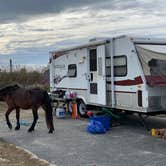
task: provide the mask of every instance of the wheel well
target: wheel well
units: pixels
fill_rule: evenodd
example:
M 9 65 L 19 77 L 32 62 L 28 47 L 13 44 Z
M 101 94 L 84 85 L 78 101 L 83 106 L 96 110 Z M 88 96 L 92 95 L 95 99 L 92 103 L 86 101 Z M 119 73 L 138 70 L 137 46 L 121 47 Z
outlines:
M 85 101 L 83 100 L 85 99 L 79 98 L 75 101 L 78 103 L 82 102 L 81 101 L 85 103 L 85 105 L 87 105 Z

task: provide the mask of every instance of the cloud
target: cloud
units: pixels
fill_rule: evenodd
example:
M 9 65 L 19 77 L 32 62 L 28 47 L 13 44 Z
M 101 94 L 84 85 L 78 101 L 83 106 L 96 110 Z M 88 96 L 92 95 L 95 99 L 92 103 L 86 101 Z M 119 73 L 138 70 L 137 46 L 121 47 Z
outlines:
M 165 8 L 166 4 L 166 0 L 158 0 L 157 2 L 153 0 L 112 0 L 69 0 L 71 1 L 63 0 L 0 0 L 0 64 L 2 63 L 1 59 L 5 59 L 9 56 L 13 57 L 17 63 L 27 63 L 32 64 L 31 60 L 35 63 L 39 63 L 37 55 L 40 55 L 42 63 L 47 63 L 48 52 L 55 49 L 55 47 L 67 47 L 75 44 L 77 45 L 84 41 L 88 41 L 89 38 L 94 37 L 110 36 L 123 34 L 159 36 L 166 36 L 165 30 L 166 22 L 166 12 Z
M 45 0 L 0 0 L 0 24 L 2 24 L 12 22 L 23 22 L 29 19 L 43 15 L 52 14 L 56 15 L 57 14 L 66 10 L 71 9 L 77 9 L 85 7 L 86 11 L 88 7 L 89 8 L 93 9 L 96 13 L 100 9 L 106 9 L 110 11 L 119 10 L 136 9 L 136 8 L 145 13 L 153 11 L 153 12 L 156 11 L 161 10 L 165 11 L 165 7 L 166 3 L 165 0 L 158 0 L 157 2 L 154 0 L 124 0 L 126 1 L 120 0 L 103 0 L 105 1 L 97 0 Z
M 88 6 L 92 4 L 95 4 L 101 1 L 99 0 L 75 0 L 32 0 L 0 0 L 0 24 L 5 23 L 13 21 L 24 21 L 38 15 L 48 14 L 52 13 L 56 14 L 65 10 L 69 8 L 76 8 L 82 6 Z M 105 0 L 107 1 L 109 0 Z

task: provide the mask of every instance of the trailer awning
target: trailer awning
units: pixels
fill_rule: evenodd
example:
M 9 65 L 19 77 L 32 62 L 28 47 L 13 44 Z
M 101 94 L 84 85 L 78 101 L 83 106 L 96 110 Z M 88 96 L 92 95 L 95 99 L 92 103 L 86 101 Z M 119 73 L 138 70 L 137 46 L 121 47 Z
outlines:
M 55 59 L 61 56 L 70 52 L 71 51 L 85 48 L 98 47 L 96 46 L 102 45 L 108 43 L 110 43 L 110 40 L 108 39 L 103 39 L 101 40 L 94 40 L 93 42 L 93 40 L 86 44 L 80 45 L 74 47 L 66 48 L 59 49 L 55 51 L 50 51 L 50 53 L 54 59 Z
M 139 57 L 143 70 L 148 85 L 153 86 L 166 86 L 166 45 L 144 45 L 138 44 L 140 45 L 136 45 L 136 49 L 138 53 Z

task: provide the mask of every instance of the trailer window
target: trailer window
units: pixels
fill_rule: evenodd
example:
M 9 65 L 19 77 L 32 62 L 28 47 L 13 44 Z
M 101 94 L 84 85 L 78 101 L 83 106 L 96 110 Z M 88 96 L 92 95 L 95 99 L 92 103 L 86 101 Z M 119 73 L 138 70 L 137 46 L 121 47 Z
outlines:
M 124 55 L 120 56 L 115 56 L 114 59 L 114 75 L 115 77 L 119 77 L 126 76 L 127 74 L 127 57 Z M 106 76 L 110 77 L 111 75 L 111 62 L 110 57 L 108 58 L 106 58 Z
M 76 77 L 77 75 L 77 68 L 76 64 L 71 64 L 69 65 L 68 66 L 68 77 Z
M 127 74 L 127 58 L 124 54 L 123 56 L 118 56 L 114 57 L 114 76 L 117 77 L 126 76 Z
M 97 71 L 97 53 L 96 49 L 91 49 L 89 52 L 90 56 L 89 54 L 90 58 L 90 62 L 89 60 L 90 63 L 89 65 L 90 67 L 90 71 Z

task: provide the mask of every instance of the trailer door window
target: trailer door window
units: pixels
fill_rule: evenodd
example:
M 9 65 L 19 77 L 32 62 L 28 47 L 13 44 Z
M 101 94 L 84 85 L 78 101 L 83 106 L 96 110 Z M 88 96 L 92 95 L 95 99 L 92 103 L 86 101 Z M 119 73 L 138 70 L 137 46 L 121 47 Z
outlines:
M 124 54 L 123 56 L 118 56 L 114 57 L 114 76 L 117 77 L 126 76 L 127 74 L 127 58 Z
M 76 77 L 77 75 L 77 68 L 76 64 L 71 64 L 69 65 L 68 66 L 68 77 Z
M 89 52 L 90 56 L 89 54 L 90 59 L 89 63 L 90 61 L 90 71 L 97 71 L 97 50 L 95 49 L 91 49 Z

